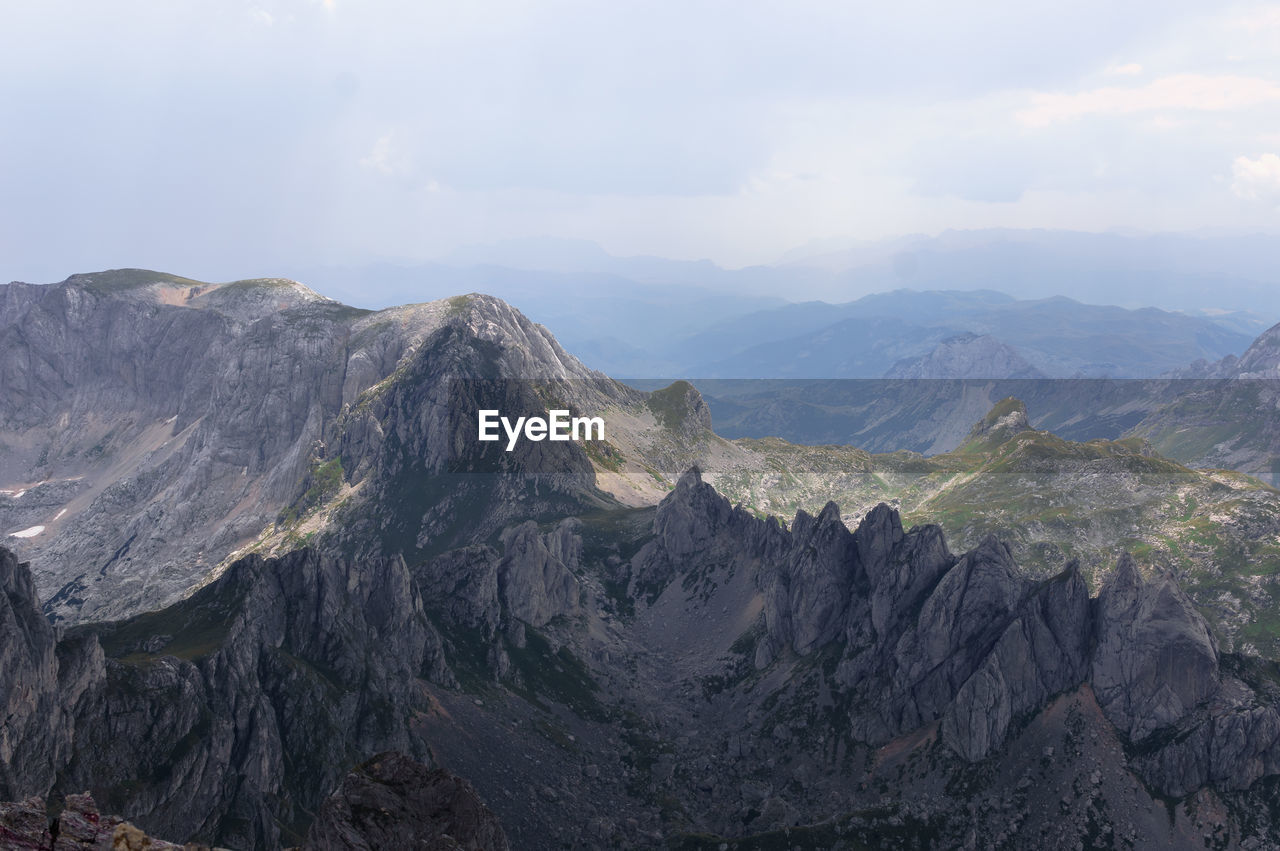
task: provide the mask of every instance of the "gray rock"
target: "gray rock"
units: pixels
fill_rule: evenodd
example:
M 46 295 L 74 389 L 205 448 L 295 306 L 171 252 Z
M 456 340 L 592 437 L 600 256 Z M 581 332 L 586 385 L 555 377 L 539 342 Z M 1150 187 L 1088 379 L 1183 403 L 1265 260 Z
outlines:
M 1050 580 L 1034 582 L 1017 567 L 1007 546 L 991 537 L 958 560 L 949 554 L 939 528 L 923 527 L 904 532 L 897 512 L 883 505 L 871 511 L 851 536 L 832 505 L 815 518 L 801 512 L 789 530 L 730 508 L 694 470 L 659 507 L 653 540 L 632 562 L 639 571 L 662 569 L 674 577 L 716 562 L 755 570 L 763 601 L 761 621 L 765 631 L 755 649 L 755 666 L 768 667 L 784 650 L 803 655 L 842 640 L 834 681 L 850 695 L 849 726 L 855 738 L 876 746 L 937 720 L 943 741 L 966 760 L 980 761 L 1002 747 L 1014 718 L 1032 716 L 1058 695 L 1090 682 L 1107 717 L 1134 743 L 1153 738 L 1135 760 L 1151 785 L 1170 794 L 1185 794 L 1211 782 L 1241 789 L 1280 768 L 1280 716 L 1271 705 L 1258 706 L 1258 688 L 1231 678 L 1232 689 L 1223 689 L 1216 648 L 1204 619 L 1171 580 L 1144 582 L 1128 556 L 1094 602 L 1075 563 Z M 1014 405 L 991 426 L 1017 428 L 1021 407 Z
M 579 607 L 579 584 L 573 572 L 579 567 L 582 543 L 576 532 L 580 525 L 579 521 L 571 518 L 565 520 L 554 530 L 544 535 L 539 534 L 536 523 L 529 521 L 505 531 L 502 537 L 504 555 L 498 567 L 498 580 L 504 605 L 511 615 L 535 627 L 543 626 L 556 616 L 573 614 Z
M 1041 585 L 1027 598 L 977 670 L 964 682 L 943 716 L 942 737 L 963 756 L 973 762 L 984 758 L 1003 743 L 1011 718 L 1039 709 L 1054 695 L 1078 684 L 1087 675 L 1090 613 L 1088 590 L 1074 564 L 1064 574 Z
M 5 849 L 12 851 L 54 849 L 58 851 L 166 851 L 172 849 L 186 851 L 209 851 L 208 846 L 196 844 L 178 845 L 151 837 L 119 817 L 100 813 L 91 795 L 85 794 L 67 795 L 57 816 L 51 822 L 44 799 L 36 797 L 15 803 L 0 803 L 0 839 Z
M 0 484 L 35 488 L 27 500 L 0 499 L 0 535 L 39 525 L 44 533 L 5 541 L 36 565 L 36 581 L 50 615 L 67 622 L 125 616 L 172 603 L 283 517 L 313 509 L 335 494 L 320 488 L 319 464 L 341 464 L 337 484 L 361 485 L 337 534 L 316 541 L 328 551 L 372 557 L 407 555 L 413 561 L 485 539 L 528 516 L 575 513 L 608 502 L 596 489 L 592 464 L 578 444 L 525 442 L 514 453 L 499 452 L 494 470 L 476 472 L 459 435 L 473 435 L 475 424 L 458 415 L 468 379 L 520 378 L 499 383 L 503 411 L 544 410 L 546 402 L 529 380 L 552 382 L 568 407 L 596 411 L 606 402 L 642 407 L 644 395 L 589 370 L 559 347 L 549 332 L 497 299 L 478 295 L 369 313 L 324 298 L 297 283 L 273 279 L 215 286 L 140 270 L 116 270 L 44 287 L 0 286 L 0 372 L 6 392 L 0 396 Z
M 1090 678 L 1099 701 L 1108 718 L 1133 741 L 1139 742 L 1158 729 L 1175 723 L 1216 694 L 1220 686 L 1217 646 L 1204 620 L 1182 590 L 1169 579 L 1144 580 L 1130 556 L 1125 554 L 1098 596 L 1097 645 Z
M 427 746 L 409 724 L 411 710 L 425 701 L 415 682 L 438 674 L 442 642 L 424 616 L 421 598 L 404 563 L 397 558 L 354 565 L 302 551 L 281 559 L 247 558 L 235 563 L 221 578 L 174 607 L 121 622 L 80 629 L 54 647 L 51 625 L 40 615 L 27 569 L 0 548 L 0 568 L 6 588 L 0 618 L 6 631 L 0 652 L 15 651 L 15 665 L 0 668 L 0 695 L 6 720 L 0 735 L 21 761 L 6 761 L 5 792 L 12 800 L 49 793 L 56 775 L 59 789 L 88 790 L 111 811 L 124 813 L 141 827 L 164 837 L 202 836 L 235 847 L 276 847 L 280 826 L 313 811 L 338 781 L 352 751 L 369 753 L 393 748 L 429 761 Z M 156 634 L 173 635 L 160 655 L 144 651 Z M 27 653 L 34 664 L 16 664 Z
M 428 607 L 441 613 L 448 622 L 458 626 L 478 629 L 490 636 L 498 627 L 501 615 L 501 606 L 499 600 L 499 554 L 491 547 L 479 545 L 451 550 L 427 561 L 413 570 L 419 588 L 423 590 Z
M 399 753 L 389 752 L 374 757 L 347 774 L 338 790 L 323 803 L 308 833 L 301 851 L 407 851 L 424 848 L 475 851 L 506 851 L 509 846 L 501 825 L 468 782 L 442 769 L 431 769 Z
M 0 800 L 14 800 L 49 789 L 57 766 L 68 758 L 73 738 L 73 725 L 68 708 L 100 671 L 85 674 L 82 670 L 84 657 L 100 666 L 101 653 L 93 642 L 84 654 L 70 654 L 74 661 L 64 672 L 57 659 L 55 630 L 39 611 L 39 604 L 28 565 L 19 563 L 13 553 L 0 547 L 0 718 Z

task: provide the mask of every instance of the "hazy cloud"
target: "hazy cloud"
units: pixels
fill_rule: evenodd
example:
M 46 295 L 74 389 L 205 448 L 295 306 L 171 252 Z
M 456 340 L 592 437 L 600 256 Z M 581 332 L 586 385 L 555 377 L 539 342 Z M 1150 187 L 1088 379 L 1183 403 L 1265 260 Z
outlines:
M 393 175 L 404 170 L 406 164 L 395 161 L 395 156 L 392 149 L 393 139 L 392 134 L 386 134 L 379 137 L 374 143 L 368 155 L 360 160 L 360 165 L 374 170 L 388 176 Z
M 1044 127 L 1054 123 L 1094 115 L 1118 115 L 1165 110 L 1187 110 L 1210 111 L 1242 110 L 1280 101 L 1280 84 L 1261 78 L 1227 75 L 1209 76 L 1197 74 L 1180 74 L 1159 79 L 1139 87 L 1106 87 L 1074 94 L 1038 93 L 1032 96 L 1032 106 L 1019 112 L 1016 116 L 1020 122 L 1030 127 Z
M 1251 33 L 1255 34 L 1273 30 L 1280 30 L 1280 6 L 1264 6 L 1249 11 L 1232 20 L 1232 24 Z
M 852 4 L 835 0 L 696 0 L 686 3 L 494 0 L 488 4 L 305 0 L 115 0 L 8 0 L 0 33 L 0 198 L 0 277 L 48 280 L 89 269 L 136 264 L 216 278 L 287 273 L 292 264 L 431 259 L 465 244 L 544 235 L 595 240 L 614 253 L 712 258 L 727 265 L 765 262 L 808 240 L 991 226 L 1087 228 L 1266 227 L 1275 224 L 1272 206 L 1239 202 L 1230 165 L 1243 152 L 1275 151 L 1280 112 L 1280 59 L 1272 6 L 1218 9 L 1190 0 L 1024 2 Z
M 1236 158 L 1233 164 L 1233 180 L 1231 186 L 1232 191 L 1239 197 L 1246 200 L 1280 203 L 1280 156 L 1273 153 L 1265 153 L 1255 159 L 1242 156 Z

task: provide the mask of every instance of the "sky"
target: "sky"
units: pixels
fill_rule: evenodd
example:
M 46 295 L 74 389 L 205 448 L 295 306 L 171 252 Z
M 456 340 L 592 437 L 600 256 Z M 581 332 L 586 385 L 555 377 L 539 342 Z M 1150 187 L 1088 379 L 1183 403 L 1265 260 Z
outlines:
M 990 227 L 1183 231 L 1210 228 L 1273 230 L 1280 226 L 1280 5 L 1161 2 L 980 3 L 718 2 L 435 2 L 383 0 L 5 0 L 0 18 L 0 280 L 55 281 L 77 271 L 137 265 L 212 280 L 279 274 L 303 265 L 422 262 L 475 243 L 542 236 L 593 240 L 613 254 L 712 260 L 728 268 L 770 262 L 803 243 Z

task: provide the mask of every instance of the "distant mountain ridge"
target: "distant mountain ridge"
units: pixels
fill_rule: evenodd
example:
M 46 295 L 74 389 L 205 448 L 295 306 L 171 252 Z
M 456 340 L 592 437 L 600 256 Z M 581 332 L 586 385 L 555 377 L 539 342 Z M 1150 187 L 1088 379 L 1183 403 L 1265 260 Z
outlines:
M 1132 306 L 1156 304 L 1166 308 L 1193 312 L 1207 310 L 1257 314 L 1267 326 L 1280 318 L 1276 270 L 1280 268 L 1280 238 L 1274 233 L 1095 233 L 1065 230 L 994 228 L 946 231 L 935 236 L 915 235 L 858 244 L 840 250 L 792 251 L 778 266 L 790 269 L 800 279 L 822 273 L 839 282 L 841 292 L 872 292 L 896 289 L 989 288 L 1016 293 L 1020 298 L 1037 299 L 1067 293 L 1083 301 Z
M 1217 359 L 1244 349 L 1253 338 L 1207 319 L 1150 308 L 1136 310 L 1085 304 L 1063 297 L 1022 302 L 994 292 L 896 291 L 836 305 L 822 303 L 790 305 L 740 317 L 687 340 L 680 352 L 700 352 L 702 339 L 721 347 L 714 359 L 690 364 L 687 375 L 708 378 L 877 378 L 885 375 L 900 359 L 923 356 L 947 338 L 965 333 L 992 336 L 1017 350 L 1036 371 L 1052 377 L 1154 377 L 1202 358 Z M 725 341 L 737 340 L 738 350 L 729 355 Z
M 1280 318 L 1275 269 L 1280 267 L 1280 240 L 1270 236 L 1119 235 L 1065 232 L 984 230 L 902 238 L 861 246 L 841 260 L 796 254 L 789 262 L 727 270 L 708 262 L 613 256 L 590 241 L 526 239 L 460 249 L 434 263 L 404 266 L 307 267 L 296 272 L 322 290 L 369 308 L 439 298 L 463 291 L 489 292 L 519 305 L 531 318 L 553 328 L 561 341 L 593 366 L 619 377 L 880 377 L 899 358 L 923 355 L 947 335 L 965 332 L 991 334 L 1020 351 L 1037 369 L 1055 377 L 1152 377 L 1202 358 L 1210 362 L 1241 351 L 1256 334 Z M 907 323 L 881 332 L 876 343 L 897 347 L 892 357 L 880 359 L 847 344 L 861 334 L 878 334 L 873 324 L 835 326 L 839 321 L 888 319 Z M 846 343 L 813 350 L 802 337 L 822 335 Z M 788 364 L 786 353 L 811 351 L 802 364 Z M 1016 317 L 995 310 L 1017 301 Z M 361 301 L 373 292 L 382 293 L 377 304 Z M 943 329 L 940 336 L 914 326 Z
M 887 379 L 1032 378 L 1046 378 L 1044 374 L 1029 363 L 1013 348 L 1001 342 L 991 335 L 977 335 L 970 331 L 945 339 L 927 355 L 899 361 L 884 375 Z

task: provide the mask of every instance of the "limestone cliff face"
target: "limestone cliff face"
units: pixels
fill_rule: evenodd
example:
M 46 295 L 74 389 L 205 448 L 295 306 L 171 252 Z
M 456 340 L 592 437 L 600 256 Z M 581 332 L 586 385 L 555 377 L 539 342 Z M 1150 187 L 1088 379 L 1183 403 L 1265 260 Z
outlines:
M 1106 716 L 1142 750 L 1141 762 L 1147 775 L 1172 795 L 1183 795 L 1208 783 L 1241 791 L 1280 769 L 1280 709 L 1275 702 L 1275 690 L 1242 670 L 1223 669 L 1215 640 L 1187 597 L 1171 579 L 1144 580 L 1126 555 L 1098 597 L 1097 649 L 1092 662 L 1091 680 Z M 1238 674 L 1256 681 L 1249 685 Z
M 330 550 L 374 557 L 435 553 L 482 539 L 516 521 L 600 500 L 591 463 L 577 444 L 527 443 L 516 452 L 474 457 L 463 444 L 474 439 L 475 422 L 461 416 L 477 386 L 489 381 L 488 399 L 506 411 L 542 411 L 548 401 L 524 378 L 556 383 L 565 406 L 584 410 L 607 399 L 638 406 L 643 395 L 592 372 L 559 347 L 550 334 L 495 298 L 471 296 L 371 313 L 328 300 L 293 282 L 272 279 L 212 285 L 137 269 L 72 277 L 54 286 L 7 285 L 0 300 L 0 445 L 0 536 L 36 566 L 36 582 L 49 615 L 68 622 L 118 617 L 173 602 L 238 549 L 343 488 L 364 488 L 352 499 L 348 522 Z M 368 504 L 381 516 L 372 528 L 360 514 Z
M 504 604 L 512 616 L 533 626 L 543 626 L 555 616 L 575 613 L 579 607 L 579 584 L 573 572 L 580 569 L 581 541 L 576 532 L 581 523 L 569 518 L 545 536 L 538 533 L 536 524 L 530 521 L 508 530 L 503 536 L 502 542 L 506 553 L 499 567 L 499 583 Z
M 1136 742 L 1145 739 L 1153 732 L 1180 719 L 1214 695 L 1221 688 L 1217 647 L 1209 631 L 1189 600 L 1170 579 L 1145 582 L 1132 559 L 1126 553 L 1098 598 L 1098 644 L 1091 675 L 1099 701 L 1111 720 Z
M 79 628 L 55 647 L 49 627 L 30 598 L 16 600 L 24 621 L 3 642 L 29 663 L 5 668 L 0 676 L 5 738 L 21 761 L 21 773 L 7 775 L 0 794 L 11 800 L 48 792 L 56 776 L 59 789 L 90 790 L 107 811 L 125 813 L 139 825 L 161 836 L 192 837 L 235 847 L 276 847 L 291 829 L 300 831 L 348 767 L 371 753 L 393 748 L 430 762 L 424 741 L 410 728 L 408 711 L 426 700 L 414 683 L 439 677 L 444 670 L 441 640 L 423 614 L 421 598 L 404 563 L 394 559 L 354 566 L 303 551 L 275 561 L 253 557 L 237 562 L 222 578 L 175 607 L 122 622 Z M 31 585 L 24 567 L 17 572 Z
M 0 399 L 0 438 L 7 448 L 0 478 L 11 493 L 0 497 L 0 533 L 43 526 L 33 537 L 5 539 L 39 564 L 37 582 L 52 615 L 69 620 L 115 616 L 170 602 L 232 551 L 257 535 L 295 495 L 344 402 L 389 372 L 414 343 L 414 332 L 363 322 L 366 315 L 286 281 L 256 281 L 218 286 L 126 269 L 123 273 L 76 276 L 57 286 L 21 287 L 22 297 L 6 299 L 0 321 L 0 366 L 6 391 Z M 374 364 L 348 377 L 348 363 Z
M 55 766 L 70 756 L 73 729 L 60 679 L 55 630 L 40 613 L 33 581 L 27 565 L 19 564 L 13 553 L 0 547 L 0 673 L 0 709 L 4 714 L 4 723 L 0 727 L 0 800 L 16 800 L 35 790 L 46 788 L 53 783 Z

